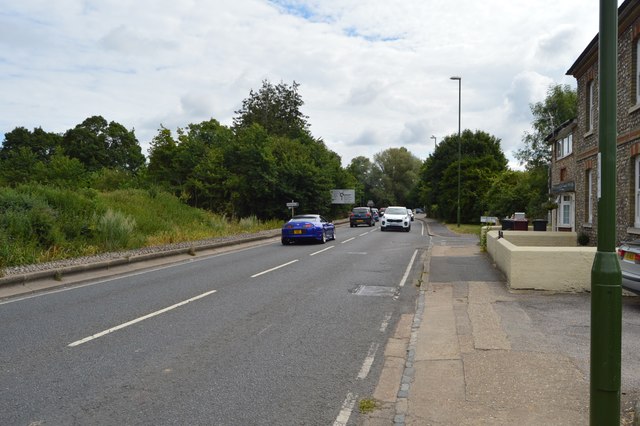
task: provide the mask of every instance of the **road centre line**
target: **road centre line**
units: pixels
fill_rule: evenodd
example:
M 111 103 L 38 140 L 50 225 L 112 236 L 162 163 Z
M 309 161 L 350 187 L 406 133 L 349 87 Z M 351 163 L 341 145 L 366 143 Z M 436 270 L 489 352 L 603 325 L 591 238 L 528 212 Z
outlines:
M 202 294 L 154 312 L 122 324 L 92 335 L 83 339 L 73 342 L 67 345 L 69 347 L 74 347 L 98 338 L 110 333 L 124 328 L 134 324 L 169 311 L 186 304 L 217 292 L 217 290 L 213 290 Z
M 309 256 L 313 256 L 317 254 L 321 253 L 330 249 L 334 248 L 336 246 L 331 246 L 327 247 L 323 249 L 313 253 L 309 254 Z
M 370 232 L 365 232 L 365 233 L 358 235 L 361 237 L 366 235 Z
M 342 408 L 332 426 L 346 426 L 349 420 L 351 414 L 355 405 L 357 399 L 357 395 L 355 395 L 350 392 L 348 392 L 346 397 L 342 405 Z
M 351 237 L 353 238 L 350 238 L 346 240 L 341 242 L 341 244 L 344 244 L 351 241 L 355 239 L 355 237 Z
M 403 287 L 405 284 L 413 264 L 417 254 L 418 250 L 416 249 L 414 252 L 412 257 L 407 267 L 404 275 L 399 285 L 399 287 Z
M 298 262 L 298 259 L 296 259 L 292 261 L 286 263 L 272 268 L 253 275 L 252 274 L 251 278 L 254 278 L 267 273 L 281 268 L 287 266 L 296 262 Z

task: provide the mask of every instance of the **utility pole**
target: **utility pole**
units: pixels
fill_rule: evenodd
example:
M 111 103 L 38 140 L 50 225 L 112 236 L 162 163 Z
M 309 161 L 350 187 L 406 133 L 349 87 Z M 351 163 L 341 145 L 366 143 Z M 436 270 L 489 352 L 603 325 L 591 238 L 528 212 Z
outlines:
M 621 272 L 615 249 L 616 237 L 616 172 L 617 106 L 616 102 L 617 76 L 618 21 L 617 0 L 600 0 L 599 43 L 599 163 L 600 175 L 598 179 L 598 245 L 591 273 L 591 307 L 590 426 L 620 425 L 621 346 L 621 325 L 622 305 Z

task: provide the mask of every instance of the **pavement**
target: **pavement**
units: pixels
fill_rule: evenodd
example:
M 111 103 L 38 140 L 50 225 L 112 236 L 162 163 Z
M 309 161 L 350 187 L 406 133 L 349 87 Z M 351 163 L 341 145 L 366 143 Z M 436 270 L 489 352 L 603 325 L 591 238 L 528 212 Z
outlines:
M 571 310 L 568 306 L 579 305 L 580 312 L 588 311 L 588 294 L 545 296 L 509 292 L 503 276 L 493 265 L 489 256 L 481 250 L 477 236 L 452 234 L 443 224 L 425 219 L 432 241 L 425 255 L 422 278 L 416 283 L 420 288 L 415 315 L 404 314 L 385 348 L 382 374 L 372 397 L 379 404 L 375 410 L 359 416 L 357 424 L 368 426 L 397 425 L 589 425 L 588 330 L 588 315 L 578 314 L 574 311 L 566 314 L 545 312 L 543 306 L 555 303 L 553 299 L 562 298 L 563 305 L 550 307 L 550 312 Z M 627 392 L 623 390 L 621 425 L 640 425 L 640 420 L 634 415 L 639 408 L 637 391 Z M 638 302 L 631 300 L 632 325 L 637 325 Z

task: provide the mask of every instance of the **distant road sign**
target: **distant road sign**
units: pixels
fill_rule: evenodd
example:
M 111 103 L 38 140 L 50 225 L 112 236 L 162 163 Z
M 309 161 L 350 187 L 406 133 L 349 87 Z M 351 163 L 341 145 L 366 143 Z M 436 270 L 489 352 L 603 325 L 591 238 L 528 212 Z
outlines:
M 331 190 L 331 194 L 332 204 L 355 204 L 355 189 L 335 189 Z
M 297 202 L 290 202 L 286 203 L 286 206 L 290 208 L 297 207 L 299 206 L 299 203 Z

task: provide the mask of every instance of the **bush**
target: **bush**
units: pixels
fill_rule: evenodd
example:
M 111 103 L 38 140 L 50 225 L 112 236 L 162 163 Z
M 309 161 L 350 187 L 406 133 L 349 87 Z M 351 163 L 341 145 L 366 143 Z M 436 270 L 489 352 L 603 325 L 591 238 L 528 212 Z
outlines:
M 585 246 L 589 244 L 590 240 L 590 239 L 589 235 L 583 232 L 577 236 L 577 241 L 580 246 Z

